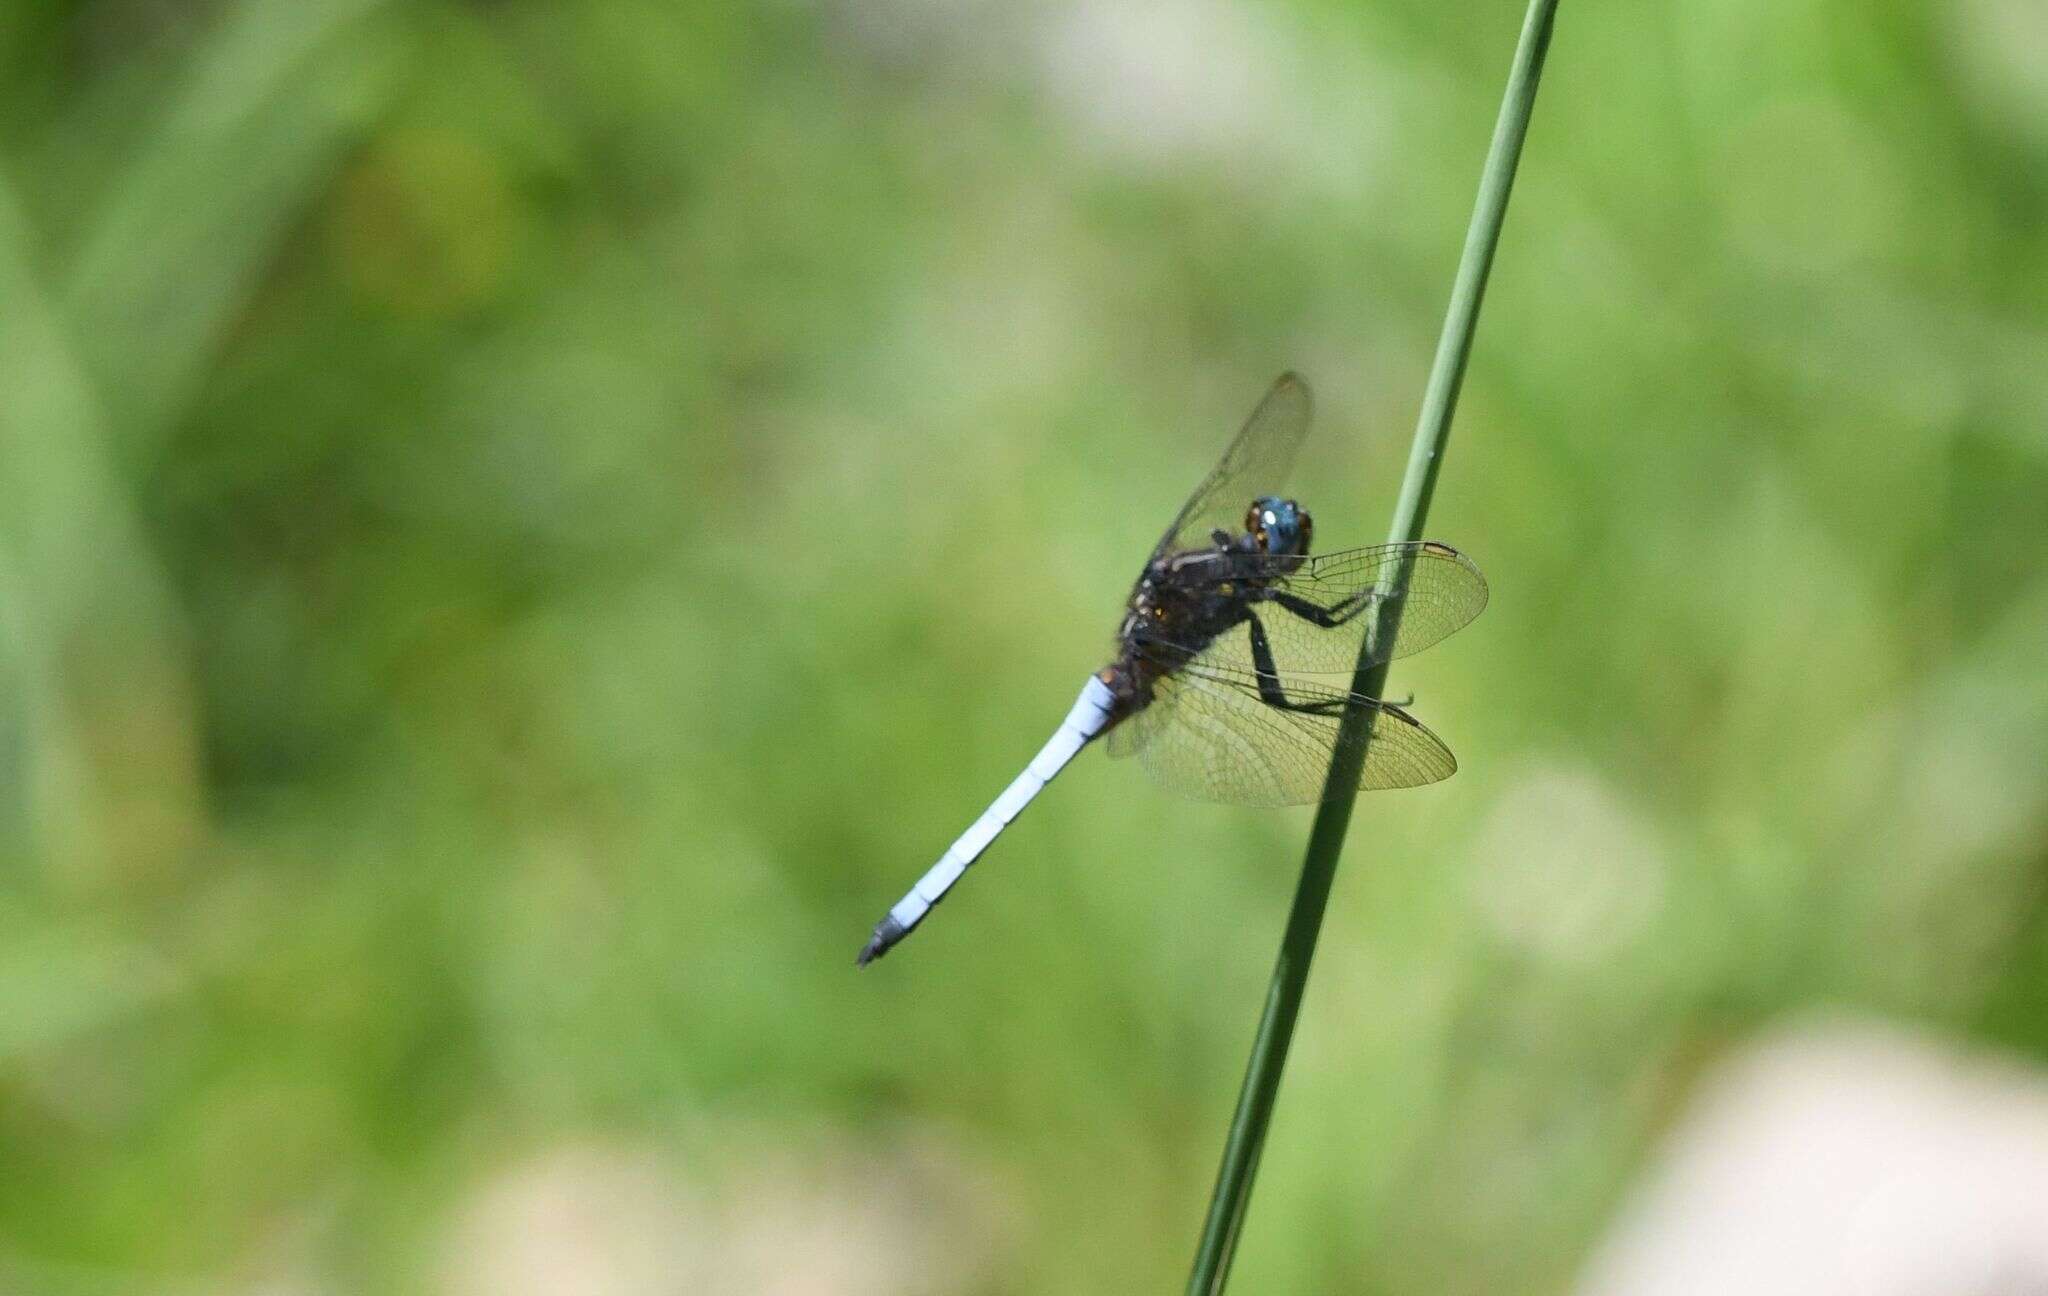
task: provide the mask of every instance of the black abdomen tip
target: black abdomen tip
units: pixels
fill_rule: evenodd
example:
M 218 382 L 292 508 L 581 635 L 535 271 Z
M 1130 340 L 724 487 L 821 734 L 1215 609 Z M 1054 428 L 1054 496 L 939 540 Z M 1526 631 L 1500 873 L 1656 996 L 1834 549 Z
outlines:
M 884 918 L 876 927 L 872 936 L 857 957 L 857 966 L 864 967 L 884 954 L 907 933 L 907 929 L 892 916 Z

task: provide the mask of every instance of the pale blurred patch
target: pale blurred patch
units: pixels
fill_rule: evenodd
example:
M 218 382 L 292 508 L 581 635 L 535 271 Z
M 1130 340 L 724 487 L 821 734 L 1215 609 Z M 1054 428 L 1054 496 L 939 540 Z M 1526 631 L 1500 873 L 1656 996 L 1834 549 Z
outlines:
M 1732 1062 L 1709 1084 L 1579 1285 L 1584 1296 L 1686 1296 L 1740 1292 L 1758 1296 L 1920 1296 L 1927 1293 L 2035 1293 L 2048 1290 L 2048 1073 L 1963 1051 L 1948 1042 L 1873 1025 L 1822 1024 L 1791 1029 Z
M 1262 10 L 1204 0 L 1127 0 L 1073 5 L 1048 28 L 1045 55 L 1047 79 L 1057 99 L 1104 145 L 1140 158 L 1249 146 L 1261 125 L 1284 108 L 1286 83 L 1277 73 L 1287 62 L 1280 34 Z
M 558 1149 L 510 1169 L 482 1187 L 461 1214 L 448 1242 L 441 1289 L 451 1296 L 629 1296 L 700 1291 L 705 1258 L 716 1245 L 712 1222 L 703 1204 L 679 1177 L 652 1155 L 611 1148 L 571 1146 Z
M 1948 43 L 1961 72 L 1965 90 L 1984 113 L 1986 121 L 2028 136 L 2034 144 L 2048 143 L 2048 60 L 2042 53 L 2048 46 L 2048 9 L 2034 0 L 1968 0 L 1937 11 L 1946 19 Z
M 1528 770 L 1497 798 L 1482 825 L 1474 848 L 1476 901 L 1496 934 L 1528 953 L 1553 964 L 1588 965 L 1600 962 L 1640 935 L 1662 905 L 1670 864 L 1656 827 L 1595 772 L 1563 765 L 1546 765 Z
M 881 1296 L 885 1293 L 944 1293 L 980 1288 L 988 1282 L 991 1234 L 999 1231 L 994 1186 L 969 1172 L 937 1145 L 913 1139 L 914 1146 L 884 1150 L 837 1147 L 771 1154 L 738 1179 L 727 1196 L 724 1242 L 710 1290 L 778 1296 Z
M 566 1145 L 510 1168 L 482 1186 L 458 1213 L 444 1252 L 441 1290 L 448 1296 L 849 1296 L 951 1292 L 985 1285 L 996 1242 L 1009 1232 L 994 1184 L 937 1141 L 914 1136 L 879 1149 L 831 1141 L 775 1149 L 761 1139 L 734 1137 L 732 1145 L 745 1151 L 690 1172 L 653 1152 L 620 1146 Z
M 1037 34 L 1038 78 L 1052 105 L 1069 119 L 1084 141 L 1118 163 L 1167 168 L 1206 163 L 1229 164 L 1256 183 L 1274 183 L 1287 173 L 1353 188 L 1381 178 L 1390 142 L 1390 96 L 1419 92 L 1412 70 L 1377 64 L 1353 41 L 1315 46 L 1307 29 L 1284 20 L 1279 8 L 1228 4 L 1217 0 L 1090 0 L 1050 9 Z

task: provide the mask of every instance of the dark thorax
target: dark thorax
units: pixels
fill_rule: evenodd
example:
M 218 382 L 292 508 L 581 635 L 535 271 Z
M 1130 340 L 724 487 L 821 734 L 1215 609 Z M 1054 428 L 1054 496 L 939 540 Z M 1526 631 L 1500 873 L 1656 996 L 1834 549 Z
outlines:
M 1150 561 L 1135 585 L 1117 635 L 1119 650 L 1116 660 L 1100 674 L 1120 702 L 1118 719 L 1136 712 L 1151 702 L 1154 683 L 1198 656 L 1215 638 L 1245 622 L 1264 592 L 1283 578 L 1284 568 L 1275 564 L 1260 532 L 1217 533 L 1212 546 L 1158 555 Z

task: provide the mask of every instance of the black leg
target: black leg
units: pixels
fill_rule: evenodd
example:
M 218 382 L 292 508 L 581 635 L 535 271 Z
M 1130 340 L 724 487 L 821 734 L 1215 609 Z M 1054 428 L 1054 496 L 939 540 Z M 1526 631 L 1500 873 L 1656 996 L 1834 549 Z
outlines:
M 1270 645 L 1262 624 L 1257 616 L 1247 614 L 1250 642 L 1259 693 L 1264 703 L 1277 709 L 1308 714 L 1335 714 L 1344 707 L 1344 699 L 1330 699 L 1306 704 L 1290 701 L 1281 687 Z
M 1281 590 L 1263 589 L 1254 594 L 1258 601 L 1274 603 L 1300 618 L 1324 628 L 1336 628 L 1354 618 L 1374 601 L 1377 589 L 1362 590 L 1330 608 L 1326 608 L 1311 601 Z

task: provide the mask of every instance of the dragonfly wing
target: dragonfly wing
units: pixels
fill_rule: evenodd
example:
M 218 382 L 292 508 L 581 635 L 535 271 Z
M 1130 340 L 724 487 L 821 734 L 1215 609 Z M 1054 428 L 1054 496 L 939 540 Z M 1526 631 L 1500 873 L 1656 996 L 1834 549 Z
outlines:
M 1312 419 L 1312 398 L 1308 385 L 1299 375 L 1289 372 L 1275 381 L 1218 463 L 1185 504 L 1154 553 L 1209 546 L 1212 530 L 1241 531 L 1246 510 L 1256 495 L 1281 493 Z
M 1296 677 L 1280 676 L 1279 684 L 1291 703 L 1311 710 L 1289 710 L 1271 706 L 1261 697 L 1255 677 L 1203 658 L 1156 683 L 1152 703 L 1121 726 L 1137 730 L 1127 742 L 1150 775 L 1169 789 L 1199 800 L 1269 806 L 1318 803 L 1323 797 L 1331 755 L 1350 693 Z M 1456 770 L 1455 758 L 1437 736 L 1397 706 L 1360 697 L 1373 727 L 1359 786 L 1366 790 L 1423 785 L 1444 779 Z
M 1470 557 L 1436 540 L 1378 545 L 1314 557 L 1283 579 L 1281 588 L 1326 609 L 1341 608 L 1358 599 L 1371 600 L 1391 592 L 1405 563 L 1407 570 L 1397 632 L 1387 650 L 1373 654 L 1372 663 L 1404 657 L 1427 649 L 1472 622 L 1486 607 L 1490 595 L 1485 577 Z M 1325 669 L 1282 662 L 1281 668 L 1323 674 Z M 1356 666 L 1356 648 L 1364 631 L 1353 642 L 1352 660 L 1337 669 L 1347 674 Z
M 1139 724 L 1133 718 L 1111 729 L 1105 742 L 1107 754 L 1111 759 L 1121 759 L 1138 754 L 1150 732 L 1148 728 Z
M 1488 586 L 1476 565 L 1458 551 L 1434 541 L 1376 546 L 1330 554 L 1286 572 L 1284 558 L 1271 561 L 1272 591 L 1281 596 L 1253 606 L 1272 653 L 1271 667 L 1284 674 L 1350 677 L 1359 665 L 1367 635 L 1376 632 L 1376 611 L 1383 607 L 1404 562 L 1408 565 L 1406 591 L 1392 643 L 1376 645 L 1366 665 L 1406 656 L 1432 646 L 1472 621 L 1487 604 Z M 1249 674 L 1259 668 L 1251 649 L 1250 624 L 1245 622 L 1207 644 L 1201 655 L 1212 663 Z

